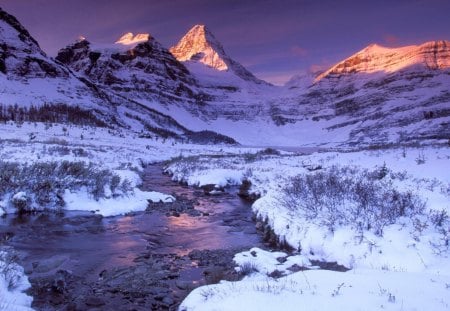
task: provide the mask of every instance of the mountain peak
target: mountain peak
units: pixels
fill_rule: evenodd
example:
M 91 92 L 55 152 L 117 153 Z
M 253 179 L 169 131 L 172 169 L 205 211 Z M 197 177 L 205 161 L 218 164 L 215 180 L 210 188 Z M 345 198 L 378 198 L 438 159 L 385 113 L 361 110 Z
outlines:
M 450 41 L 440 40 L 442 41 L 434 41 L 426 42 L 420 45 L 415 45 L 392 48 L 386 47 L 376 44 L 372 44 L 332 67 L 316 78 L 316 82 L 327 76 L 352 74 L 357 73 L 370 74 L 378 72 L 392 73 L 413 66 L 420 66 L 430 70 L 450 68 Z
M 179 41 L 177 45 L 171 48 L 170 51 L 179 61 L 190 61 L 188 60 L 198 61 L 210 67 L 220 71 L 225 71 L 229 69 L 229 67 L 224 58 L 228 58 L 222 46 L 214 36 L 207 28 L 205 25 L 195 25 L 189 30 L 183 38 Z
M 190 29 L 181 39 L 178 43 L 169 50 L 179 62 L 186 62 L 188 61 L 202 64 L 217 71 L 226 71 L 232 73 L 241 79 L 254 82 L 260 84 L 264 84 L 265 82 L 256 78 L 254 75 L 237 62 L 229 57 L 226 53 L 222 45 L 205 25 L 197 24 Z
M 150 34 L 146 33 L 136 34 L 135 36 L 132 32 L 128 32 L 121 36 L 115 43 L 116 44 L 128 45 L 132 45 L 148 41 L 150 38 Z

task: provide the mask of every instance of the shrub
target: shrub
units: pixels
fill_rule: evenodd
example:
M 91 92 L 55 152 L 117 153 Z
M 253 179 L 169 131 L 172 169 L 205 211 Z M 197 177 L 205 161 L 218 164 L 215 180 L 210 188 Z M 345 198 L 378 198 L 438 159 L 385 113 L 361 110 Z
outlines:
M 359 230 L 373 230 L 375 234 L 382 235 L 384 226 L 395 223 L 401 217 L 413 218 L 423 212 L 425 204 L 419 197 L 408 191 L 404 192 L 398 191 L 379 171 L 371 172 L 366 170 L 360 171 L 349 168 L 340 168 L 333 166 L 329 170 L 317 172 L 313 174 L 299 175 L 290 179 L 288 184 L 283 188 L 281 202 L 289 209 L 307 219 L 325 225 L 333 232 L 338 225 L 350 225 Z
M 120 177 L 107 170 L 98 170 L 94 165 L 83 162 L 71 162 L 67 161 L 57 162 L 38 162 L 30 165 L 13 162 L 6 162 L 0 161 L 0 200 L 7 199 L 20 212 L 26 212 L 35 209 L 50 208 L 48 209 L 60 208 L 65 205 L 63 195 L 65 190 L 75 191 L 83 187 L 97 200 L 109 195 L 108 186 L 113 196 L 119 189 L 124 195 L 133 190 L 131 185 L 127 179 L 122 181 Z
M 13 206 L 17 209 L 19 213 L 22 213 L 30 210 L 30 199 L 25 192 L 18 192 L 12 197 L 11 202 Z
M 246 262 L 239 266 L 239 274 L 243 276 L 247 276 L 252 274 L 256 272 L 258 272 L 258 268 L 256 264 L 252 262 Z
M 5 282 L 9 291 L 16 289 L 22 277 L 22 269 L 17 263 L 17 257 L 14 253 L 5 251 L 0 249 L 0 276 Z

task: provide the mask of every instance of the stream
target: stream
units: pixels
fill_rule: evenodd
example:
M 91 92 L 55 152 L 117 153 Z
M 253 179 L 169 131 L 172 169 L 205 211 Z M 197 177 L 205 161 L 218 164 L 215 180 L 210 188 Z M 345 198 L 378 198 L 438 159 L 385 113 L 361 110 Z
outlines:
M 201 189 L 192 188 L 173 182 L 169 176 L 163 174 L 163 164 L 154 164 L 145 169 L 142 189 L 161 192 L 174 195 L 177 200 L 172 203 L 150 203 L 146 212 L 132 213 L 124 216 L 106 217 L 87 212 L 40 213 L 33 215 L 10 215 L 0 218 L 0 245 L 13 248 L 32 285 L 28 293 L 34 297 L 32 308 L 39 310 L 176 310 L 179 304 L 192 289 L 202 285 L 216 283 L 222 279 L 235 280 L 241 278 L 234 270 L 233 257 L 235 253 L 256 246 L 263 247 L 263 243 L 255 228 L 255 224 L 252 220 L 251 204 L 239 198 L 236 189 L 231 188 L 218 195 L 208 195 Z

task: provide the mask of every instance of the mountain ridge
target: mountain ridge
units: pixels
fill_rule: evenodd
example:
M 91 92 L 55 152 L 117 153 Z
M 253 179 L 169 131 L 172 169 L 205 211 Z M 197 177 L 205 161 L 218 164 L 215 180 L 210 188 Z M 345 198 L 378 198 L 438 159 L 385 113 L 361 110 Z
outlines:
M 365 73 L 369 74 L 379 72 L 391 73 L 416 65 L 432 70 L 437 69 L 443 69 L 450 68 L 450 41 L 442 40 L 430 41 L 417 45 L 404 46 L 395 48 L 384 47 L 375 43 L 368 46 L 333 66 L 318 76 L 315 80 L 317 82 L 324 78 L 335 75 L 342 75 L 356 73 Z

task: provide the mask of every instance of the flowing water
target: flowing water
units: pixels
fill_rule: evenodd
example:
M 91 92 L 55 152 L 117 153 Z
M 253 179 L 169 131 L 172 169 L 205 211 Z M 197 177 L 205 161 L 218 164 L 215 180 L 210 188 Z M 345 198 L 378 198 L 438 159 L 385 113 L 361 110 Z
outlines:
M 195 286 L 217 281 L 223 277 L 230 277 L 233 273 L 232 257 L 235 252 L 255 246 L 263 246 L 252 219 L 251 205 L 237 197 L 235 189 L 227 189 L 226 193 L 215 196 L 205 195 L 202 190 L 187 187 L 171 181 L 170 177 L 162 173 L 162 164 L 156 164 L 145 169 L 143 189 L 162 192 L 176 196 L 178 202 L 166 204 L 150 204 L 149 211 L 108 218 L 85 212 L 65 212 L 61 214 L 9 215 L 0 219 L 0 243 L 14 249 L 32 284 L 30 294 L 34 296 L 33 308 L 40 310 L 152 310 L 175 309 L 183 297 Z

